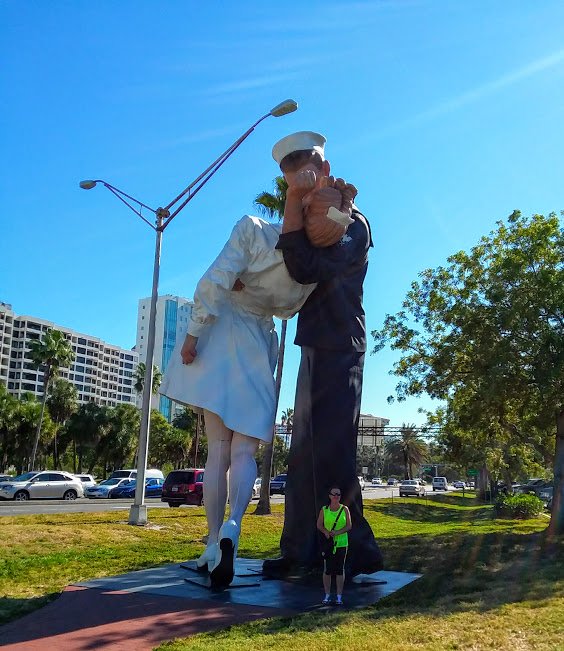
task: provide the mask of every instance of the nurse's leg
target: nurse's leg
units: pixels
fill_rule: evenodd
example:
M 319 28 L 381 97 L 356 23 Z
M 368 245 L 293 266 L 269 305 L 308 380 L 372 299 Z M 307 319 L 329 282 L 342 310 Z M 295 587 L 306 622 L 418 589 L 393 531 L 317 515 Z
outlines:
M 217 544 L 219 531 L 224 519 L 227 499 L 227 472 L 229 468 L 231 444 L 233 433 L 224 424 L 219 416 L 204 409 L 204 415 L 208 447 L 208 453 L 205 466 L 204 481 L 204 500 L 208 529 L 208 547 L 197 563 L 201 566 L 215 559 L 215 550 L 212 546 Z
M 235 571 L 235 565 L 241 528 L 241 520 L 251 498 L 253 485 L 256 475 L 256 464 L 254 456 L 258 446 L 258 440 L 234 432 L 231 444 L 231 462 L 229 478 L 229 491 L 230 513 L 229 517 L 220 529 L 218 542 L 216 559 L 210 570 L 211 588 L 222 588 L 231 584 Z
M 235 521 L 239 527 L 252 496 L 252 489 L 257 473 L 255 456 L 259 443 L 258 439 L 234 432 L 231 447 L 231 461 L 229 481 L 230 509 L 230 519 Z

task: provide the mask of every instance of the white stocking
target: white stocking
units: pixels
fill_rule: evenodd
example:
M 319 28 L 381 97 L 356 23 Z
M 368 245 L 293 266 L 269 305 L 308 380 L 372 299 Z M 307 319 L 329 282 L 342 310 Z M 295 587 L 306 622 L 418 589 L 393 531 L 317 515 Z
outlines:
M 205 466 L 204 481 L 204 502 L 208 528 L 208 544 L 217 543 L 219 530 L 224 520 L 227 498 L 227 473 L 229 468 L 231 445 L 233 433 L 224 424 L 219 416 L 204 409 L 204 415 L 208 447 L 208 454 Z
M 257 471 L 256 461 L 254 457 L 260 440 L 234 432 L 231 444 L 231 463 L 229 479 L 230 518 L 236 522 L 240 530 L 242 518 L 252 497 L 252 490 Z

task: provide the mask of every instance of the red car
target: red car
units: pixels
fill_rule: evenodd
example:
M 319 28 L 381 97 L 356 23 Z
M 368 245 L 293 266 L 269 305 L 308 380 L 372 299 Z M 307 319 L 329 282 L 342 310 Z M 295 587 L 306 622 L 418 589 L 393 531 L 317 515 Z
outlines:
M 201 506 L 203 503 L 203 487 L 204 469 L 197 469 L 192 468 L 171 471 L 166 478 L 162 490 L 161 501 L 168 503 L 170 507 L 178 507 L 182 504 L 195 505 Z

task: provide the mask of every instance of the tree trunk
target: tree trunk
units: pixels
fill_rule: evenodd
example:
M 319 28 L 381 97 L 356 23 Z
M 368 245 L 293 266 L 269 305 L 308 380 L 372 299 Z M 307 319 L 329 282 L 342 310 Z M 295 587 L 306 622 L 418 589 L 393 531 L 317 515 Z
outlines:
M 557 415 L 557 420 L 556 443 L 554 465 L 553 500 L 552 505 L 551 518 L 548 531 L 550 535 L 561 536 L 564 534 L 564 409 L 560 409 Z
M 196 435 L 194 447 L 194 468 L 197 469 L 198 453 L 199 444 L 201 431 L 201 425 L 203 414 L 198 413 L 197 416 L 196 431 Z
M 263 459 L 261 473 L 261 490 L 258 504 L 254 512 L 255 515 L 267 515 L 271 514 L 270 494 L 270 482 L 273 460 L 275 428 L 275 421 L 273 424 L 273 438 L 271 443 L 264 446 Z M 287 325 L 287 321 L 283 319 L 282 323 L 276 375 L 275 390 L 275 420 L 278 407 L 284 360 L 285 344 Z
M 489 471 L 485 465 L 480 468 L 479 474 L 477 480 L 477 484 L 476 488 L 477 490 L 478 498 L 483 501 L 490 501 L 491 497 L 490 476 Z
M 48 366 L 44 372 L 44 391 L 39 422 L 37 427 L 36 432 L 32 454 L 30 461 L 28 470 L 30 471 L 34 469 L 35 462 L 38 445 L 41 431 L 42 423 L 48 392 L 48 386 L 50 374 L 50 370 Z

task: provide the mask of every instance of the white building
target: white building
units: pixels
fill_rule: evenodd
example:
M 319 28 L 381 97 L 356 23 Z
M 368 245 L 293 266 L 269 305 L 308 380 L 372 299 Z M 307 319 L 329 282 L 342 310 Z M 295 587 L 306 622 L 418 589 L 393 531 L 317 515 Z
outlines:
M 384 432 L 383 428 L 389 425 L 390 421 L 385 418 L 374 416 L 370 414 L 360 414 L 357 443 L 358 446 L 376 447 L 377 451 L 381 451 L 383 447 L 383 438 Z
M 58 376 L 69 381 L 77 389 L 79 403 L 95 402 L 100 405 L 114 406 L 118 404 L 129 403 L 135 404 L 134 375 L 138 362 L 138 356 L 136 352 L 109 344 L 98 338 L 71 329 L 37 317 L 25 316 L 16 316 L 10 306 L 0 302 L 0 335 L 2 343 L 0 349 L 0 379 L 7 387 L 9 393 L 19 398 L 28 391 L 38 397 L 42 396 L 44 391 L 42 371 L 35 369 L 29 355 L 29 342 L 41 338 L 48 329 L 60 330 L 71 343 L 75 358 L 70 368 L 60 368 Z
M 153 363 L 163 374 L 166 369 L 177 340 L 186 329 L 191 313 L 193 302 L 185 298 L 172 295 L 158 296 L 155 326 L 155 341 Z M 139 353 L 139 361 L 146 364 L 148 327 L 151 298 L 147 297 L 139 300 L 137 323 L 137 333 L 135 350 Z M 164 396 L 153 396 L 151 406 L 160 411 L 170 422 L 177 412 L 183 408 Z M 141 405 L 141 396 L 137 396 L 138 404 Z

